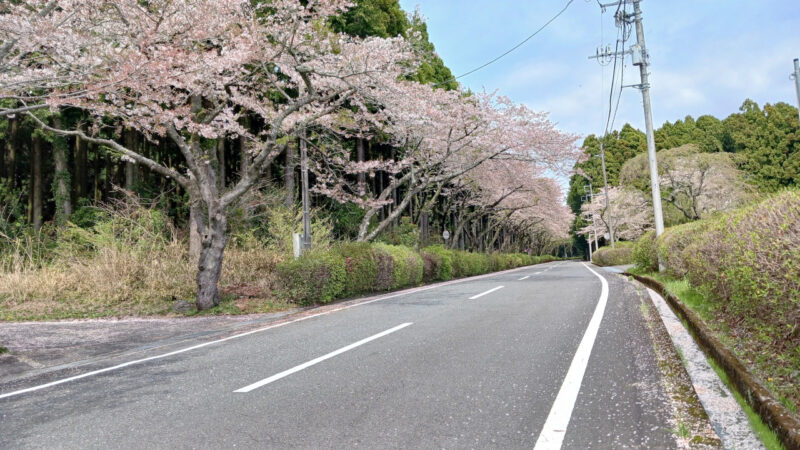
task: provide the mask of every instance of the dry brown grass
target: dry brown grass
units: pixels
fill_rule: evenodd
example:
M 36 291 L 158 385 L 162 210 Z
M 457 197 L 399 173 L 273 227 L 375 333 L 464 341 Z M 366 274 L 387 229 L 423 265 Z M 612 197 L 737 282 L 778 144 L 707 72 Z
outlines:
M 196 291 L 195 278 L 196 268 L 189 261 L 185 245 L 176 241 L 154 252 L 143 255 L 105 247 L 89 258 L 64 260 L 60 259 L 41 267 L 19 265 L 0 272 L 0 320 L 35 320 L 75 318 L 171 315 L 175 299 L 192 300 Z M 265 248 L 231 248 L 226 251 L 220 287 L 224 303 L 215 313 L 242 313 L 265 312 L 283 309 L 292 306 L 278 300 L 273 296 L 274 270 L 279 258 L 275 253 Z
M 157 210 L 144 207 L 134 198 L 98 210 L 100 218 L 93 225 L 81 227 L 72 225 L 62 229 L 21 237 L 0 246 L 0 320 L 38 320 L 76 318 L 171 315 L 176 300 L 193 301 L 196 291 L 196 265 L 190 261 L 187 244 L 181 240 L 170 222 Z M 220 306 L 204 313 L 227 313 L 234 314 L 280 310 L 292 306 L 275 299 L 272 293 L 275 269 L 281 258 L 279 253 L 256 239 L 233 239 L 226 251 L 220 283 L 222 302 Z

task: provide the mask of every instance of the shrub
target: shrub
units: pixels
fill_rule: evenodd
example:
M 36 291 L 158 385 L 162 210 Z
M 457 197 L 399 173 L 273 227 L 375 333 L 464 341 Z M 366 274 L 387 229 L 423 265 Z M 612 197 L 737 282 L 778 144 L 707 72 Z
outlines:
M 427 253 L 433 254 L 441 258 L 441 266 L 438 280 L 446 281 L 454 277 L 453 258 L 453 251 L 446 249 L 441 245 L 427 247 L 423 250 Z
M 381 246 L 375 245 L 372 246 L 377 266 L 377 270 L 374 291 L 385 291 L 391 289 L 394 282 L 394 260 L 390 252 Z
M 424 249 L 419 252 L 423 262 L 423 282 L 428 283 L 434 281 L 442 280 L 442 266 L 443 258 L 438 254 Z
M 787 191 L 761 203 L 711 221 L 706 230 L 686 251 L 690 281 L 697 287 L 705 287 L 718 300 L 726 303 L 730 302 L 729 308 L 751 317 L 758 317 L 767 314 L 774 320 L 800 319 L 800 252 L 796 249 L 800 238 L 800 191 Z M 787 323 L 787 329 L 796 328 L 796 324 Z M 794 340 L 800 340 L 799 333 L 795 333 Z
M 607 247 L 603 247 L 597 250 L 593 255 L 593 263 L 599 266 L 614 266 L 631 264 L 633 260 L 633 249 L 630 247 L 624 246 L 615 248 Z
M 327 251 L 313 251 L 303 255 L 299 258 L 286 261 L 277 266 L 278 275 L 282 285 L 281 294 L 289 300 L 301 304 L 326 303 L 331 301 L 341 294 L 344 290 L 347 279 L 347 272 L 344 258 L 335 252 Z
M 352 243 L 344 243 L 334 246 L 332 250 L 344 259 L 346 272 L 346 278 L 344 290 L 341 295 L 345 298 L 359 294 L 372 292 L 376 287 L 376 279 L 378 275 L 378 263 L 375 252 L 370 244 L 363 242 L 356 242 Z
M 774 389 L 790 403 L 800 404 L 800 392 L 797 388 L 796 378 L 800 368 L 800 324 L 800 252 L 796 249 L 800 238 L 800 191 L 786 191 L 760 203 L 711 220 L 706 229 L 683 252 L 689 281 L 710 303 L 711 308 L 730 330 L 728 334 L 736 341 L 736 349 L 741 357 L 753 365 L 763 378 L 774 379 Z
M 460 251 L 453 251 L 453 273 L 454 277 L 464 277 L 482 274 L 488 272 L 490 268 L 490 260 L 489 255 L 483 254 Z
M 657 239 L 657 253 L 668 274 L 678 279 L 683 278 L 686 274 L 687 268 L 686 268 L 684 251 L 687 246 L 696 241 L 699 236 L 709 228 L 710 221 L 703 220 L 672 227 L 666 230 L 664 234 Z
M 379 243 L 374 246 L 383 250 L 391 255 L 393 262 L 393 281 L 390 289 L 397 289 L 403 287 L 418 285 L 422 281 L 423 271 L 423 261 L 419 254 L 412 249 L 402 246 L 395 246 Z
M 633 263 L 639 268 L 650 271 L 658 270 L 658 256 L 657 252 L 655 231 L 649 231 L 639 238 L 639 239 L 633 247 L 632 256 Z

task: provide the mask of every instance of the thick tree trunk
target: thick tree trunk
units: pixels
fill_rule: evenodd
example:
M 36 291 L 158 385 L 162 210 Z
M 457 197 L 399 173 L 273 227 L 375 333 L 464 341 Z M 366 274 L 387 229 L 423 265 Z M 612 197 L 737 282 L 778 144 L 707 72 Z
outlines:
M 60 226 L 64 225 L 67 221 L 72 213 L 72 207 L 70 191 L 71 182 L 67 155 L 68 143 L 65 137 L 61 136 L 55 136 L 52 146 L 55 172 L 54 177 L 54 194 L 56 209 L 56 223 Z M 59 117 L 54 117 L 55 127 L 61 129 L 62 125 Z
M 190 201 L 189 234 L 189 254 L 192 262 L 198 262 L 201 255 L 202 247 L 202 240 L 200 230 L 201 227 L 199 222 L 202 218 L 203 211 L 201 207 Z
M 39 231 L 42 226 L 42 200 L 43 190 L 42 167 L 42 143 L 40 138 L 34 136 L 32 151 L 32 162 L 33 180 L 31 188 L 32 190 L 32 221 L 35 231 Z
M 296 197 L 296 176 L 295 172 L 297 165 L 297 148 L 292 145 L 287 145 L 286 150 L 285 171 L 284 176 L 286 193 L 285 206 L 290 207 L 294 205 Z
M 219 304 L 218 283 L 220 279 L 226 242 L 226 217 L 218 210 L 212 213 L 207 226 L 203 226 L 202 239 L 202 247 L 198 264 L 196 305 L 199 310 L 209 309 Z

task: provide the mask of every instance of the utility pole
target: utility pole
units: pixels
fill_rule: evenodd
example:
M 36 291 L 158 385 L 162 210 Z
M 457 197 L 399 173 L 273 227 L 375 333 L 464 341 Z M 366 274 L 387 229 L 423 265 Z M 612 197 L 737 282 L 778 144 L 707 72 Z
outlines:
M 664 231 L 663 216 L 655 146 L 650 95 L 649 75 L 647 69 L 649 65 L 649 56 L 646 50 L 640 5 L 640 0 L 633 0 L 634 10 L 634 18 L 636 30 L 637 42 L 633 49 L 633 64 L 640 66 L 641 88 L 645 118 L 646 133 L 650 174 L 656 233 L 659 237 Z
M 800 116 L 800 62 L 798 58 L 795 58 L 793 62 L 794 62 L 794 73 L 791 75 L 795 82 L 796 93 L 797 97 L 798 104 L 799 118 Z
M 308 187 L 309 183 L 308 176 L 308 162 L 306 136 L 305 130 L 303 130 L 300 141 L 301 163 L 302 202 L 303 214 L 303 234 L 301 244 L 303 251 L 311 249 L 311 232 L 310 217 L 309 194 Z
M 637 41 L 630 49 L 620 52 L 612 51 L 609 46 L 605 49 L 598 49 L 597 54 L 589 59 L 595 59 L 624 56 L 631 53 L 634 66 L 639 66 L 640 72 L 640 84 L 631 86 L 621 86 L 638 88 L 642 94 L 646 133 L 648 157 L 650 170 L 650 178 L 656 235 L 660 236 L 664 231 L 663 215 L 654 136 L 648 67 L 649 63 L 649 56 L 646 49 L 640 4 L 642 0 L 621 0 L 609 3 L 599 3 L 602 9 L 612 6 L 619 6 L 616 18 L 618 26 L 633 22 L 635 26 Z M 632 3 L 634 11 L 632 16 L 626 12 L 627 3 Z M 663 265 L 659 262 L 660 270 Z
M 587 239 L 589 248 L 589 259 L 591 263 L 593 260 L 592 241 L 594 241 L 594 251 L 597 251 L 599 249 L 599 245 L 595 220 L 593 213 L 591 216 L 592 225 L 591 230 Z M 588 199 L 589 204 L 593 203 L 594 195 L 593 187 L 591 181 L 588 177 L 584 176 L 589 182 L 589 186 L 584 186 L 584 192 L 589 192 L 589 194 L 582 197 L 582 202 L 586 203 Z
M 606 168 L 604 152 L 604 143 L 605 142 L 601 141 L 600 146 L 600 152 L 602 167 L 604 185 L 605 199 L 605 204 L 606 214 L 609 215 L 610 204 Z M 615 241 L 614 228 L 613 221 L 611 217 L 607 217 L 607 226 L 608 226 L 612 249 L 615 248 Z

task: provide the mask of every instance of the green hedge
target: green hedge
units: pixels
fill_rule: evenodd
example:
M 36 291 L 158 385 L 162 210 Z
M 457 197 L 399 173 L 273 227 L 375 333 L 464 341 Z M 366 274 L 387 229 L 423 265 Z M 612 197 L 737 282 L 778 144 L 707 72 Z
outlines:
M 340 243 L 326 251 L 316 250 L 298 259 L 284 262 L 278 265 L 279 293 L 282 297 L 300 304 L 327 303 L 334 299 L 414 286 L 424 283 L 449 280 L 453 278 L 471 276 L 556 260 L 551 256 L 530 256 L 526 254 L 476 253 L 447 249 L 440 245 L 428 247 L 415 252 L 412 248 L 381 243 Z
M 655 231 L 649 231 L 642 236 L 635 244 L 633 248 L 632 255 L 633 263 L 639 268 L 648 271 L 654 271 L 658 270 L 658 253 L 656 243 Z
M 430 281 L 437 280 L 446 281 L 452 279 L 454 275 L 453 260 L 454 260 L 453 251 L 445 248 L 441 245 L 426 247 L 422 252 L 438 256 L 441 260 L 441 265 L 439 269 L 439 277 Z
M 629 246 L 619 246 L 615 248 L 607 247 L 603 247 L 594 252 L 592 256 L 593 263 L 599 266 L 614 266 L 625 265 L 633 263 L 633 248 Z
M 282 285 L 280 291 L 284 297 L 300 304 L 327 303 L 337 298 L 344 292 L 347 279 L 347 272 L 345 260 L 342 256 L 332 251 L 317 251 L 308 253 L 297 259 L 284 262 L 278 265 L 277 270 Z
M 332 252 L 336 253 L 344 259 L 346 276 L 345 281 L 345 285 L 342 294 L 343 297 L 350 297 L 374 289 L 378 275 L 378 257 L 375 250 L 367 243 L 360 243 L 356 242 L 338 244 L 332 248 Z
M 800 191 L 792 190 L 779 193 L 753 205 L 708 219 L 670 228 L 656 240 L 651 233 L 640 238 L 633 253 L 638 265 L 648 270 L 657 270 L 656 256 L 660 255 L 668 276 L 679 279 L 685 278 L 699 293 L 702 308 L 732 342 L 737 355 L 766 379 L 770 388 L 775 390 L 789 404 L 800 405 L 800 391 L 795 380 L 800 370 L 800 274 Z
M 668 228 L 656 243 L 657 253 L 661 260 L 666 272 L 671 276 L 678 279 L 683 278 L 687 273 L 685 249 L 694 242 L 708 229 L 711 222 L 706 220 L 688 223 L 680 226 Z
M 423 261 L 420 255 L 412 249 L 408 247 L 391 245 L 379 243 L 373 246 L 380 251 L 384 251 L 390 255 L 393 261 L 392 282 L 390 289 L 395 289 L 417 285 L 422 282 L 423 270 Z

